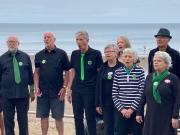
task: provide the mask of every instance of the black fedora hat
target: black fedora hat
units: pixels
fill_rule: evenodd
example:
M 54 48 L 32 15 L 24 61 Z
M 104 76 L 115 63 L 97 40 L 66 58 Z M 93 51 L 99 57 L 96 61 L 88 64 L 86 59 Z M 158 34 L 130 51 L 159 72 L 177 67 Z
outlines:
M 164 28 L 160 28 L 160 29 L 157 34 L 156 36 L 155 34 L 155 37 L 160 36 L 165 37 L 169 37 L 171 40 L 172 36 L 170 35 L 170 31 L 168 29 Z

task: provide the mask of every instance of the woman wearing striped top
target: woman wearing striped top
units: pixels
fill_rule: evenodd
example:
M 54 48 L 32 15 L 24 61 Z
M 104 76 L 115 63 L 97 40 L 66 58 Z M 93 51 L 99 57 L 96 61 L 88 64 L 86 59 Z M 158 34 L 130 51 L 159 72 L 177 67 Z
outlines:
M 142 123 L 140 124 L 136 122 L 136 111 L 139 105 L 140 100 L 143 92 L 145 78 L 144 71 L 141 67 L 137 66 L 134 64 L 137 60 L 137 56 L 136 52 L 129 48 L 126 48 L 123 52 L 123 62 L 125 66 L 118 68 L 115 72 L 113 83 L 112 92 L 112 98 L 116 109 L 115 113 L 116 121 L 117 134 L 120 135 L 128 135 L 129 130 L 134 135 L 141 135 L 142 133 Z

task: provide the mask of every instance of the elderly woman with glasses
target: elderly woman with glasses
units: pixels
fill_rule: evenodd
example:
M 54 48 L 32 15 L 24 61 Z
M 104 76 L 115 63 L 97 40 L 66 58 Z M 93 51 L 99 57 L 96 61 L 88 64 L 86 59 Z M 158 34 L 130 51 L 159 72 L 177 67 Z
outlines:
M 112 97 L 112 86 L 114 75 L 115 70 L 123 65 L 122 64 L 122 63 L 117 60 L 119 52 L 119 48 L 115 45 L 114 44 L 110 44 L 106 46 L 104 50 L 106 61 L 101 67 L 98 76 L 96 90 L 96 109 L 99 114 L 103 114 L 103 118 L 105 126 L 105 134 L 108 135 L 114 135 L 114 107 Z
M 179 125 L 178 122 L 180 103 L 180 83 L 178 77 L 172 73 L 171 74 L 168 70 L 171 65 L 171 58 L 169 54 L 165 52 L 159 51 L 155 53 L 153 60 L 153 66 L 155 71 L 147 76 L 145 84 L 144 94 L 143 94 L 138 111 L 142 109 L 145 103 L 147 104 L 146 111 L 144 129 L 144 134 L 142 135 L 177 135 L 177 133 L 176 129 Z M 139 113 L 136 117 L 137 122 L 140 123 L 142 122 L 142 119 L 140 114 Z
M 114 76 L 112 91 L 112 97 L 116 110 L 115 108 L 116 125 L 117 131 L 117 135 L 128 135 L 129 132 L 133 134 L 134 135 L 142 135 L 142 124 L 137 123 L 136 120 L 136 111 L 138 108 L 141 97 L 143 92 L 144 86 L 145 77 L 143 68 L 140 67 L 135 64 L 138 58 L 136 52 L 130 48 L 126 48 L 123 52 L 123 60 L 124 66 L 121 67 L 116 70 Z

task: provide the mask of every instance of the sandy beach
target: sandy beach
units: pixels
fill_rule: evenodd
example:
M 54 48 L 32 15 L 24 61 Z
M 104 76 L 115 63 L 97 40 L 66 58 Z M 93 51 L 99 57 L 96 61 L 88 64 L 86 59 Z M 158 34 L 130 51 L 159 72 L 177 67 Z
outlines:
M 35 101 L 31 103 L 30 102 L 30 107 L 28 115 L 29 121 L 29 135 L 41 135 L 41 130 L 40 119 L 38 118 L 36 118 L 36 113 L 35 115 L 36 107 L 36 101 Z M 64 118 L 64 131 L 65 135 L 75 135 L 74 124 L 74 120 L 72 116 L 72 105 L 66 102 L 65 113 L 66 114 Z M 48 135 L 58 135 L 55 124 L 54 119 L 51 118 L 51 115 L 49 118 L 49 128 Z M 17 135 L 18 133 L 18 126 L 16 118 L 15 117 L 16 122 L 15 131 Z

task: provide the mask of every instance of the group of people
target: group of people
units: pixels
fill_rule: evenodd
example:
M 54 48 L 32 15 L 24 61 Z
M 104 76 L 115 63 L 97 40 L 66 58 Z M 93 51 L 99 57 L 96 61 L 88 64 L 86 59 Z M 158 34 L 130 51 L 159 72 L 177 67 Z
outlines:
M 155 36 L 157 43 L 157 48 L 150 51 L 148 58 L 149 69 L 149 73 L 145 79 L 144 69 L 137 64 L 140 62 L 136 52 L 132 49 L 129 41 L 127 37 L 121 36 L 117 39 L 117 44 L 109 44 L 104 48 L 105 62 L 103 62 L 102 56 L 100 51 L 94 49 L 89 46 L 89 34 L 85 31 L 80 31 L 76 33 L 75 38 L 79 49 L 72 52 L 70 60 L 64 50 L 57 48 L 55 44 L 56 38 L 53 32 L 48 32 L 44 33 L 44 40 L 45 48 L 35 55 L 35 68 L 33 74 L 32 64 L 29 56 L 18 49 L 20 43 L 17 36 L 9 36 L 7 40 L 8 51 L 0 57 L 0 74 L 1 118 L 3 110 L 5 131 L 1 130 L 1 135 L 14 135 L 14 116 L 16 111 L 19 129 L 19 135 L 28 135 L 28 120 L 29 98 L 32 103 L 37 96 L 37 102 L 36 117 L 41 119 L 41 123 L 42 135 L 47 135 L 49 125 L 48 121 L 50 110 L 55 121 L 57 131 L 59 135 L 64 135 L 64 124 L 63 120 L 64 114 L 64 99 L 67 98 L 68 102 L 72 103 L 75 125 L 76 135 L 85 135 L 84 128 L 84 113 L 87 123 L 88 135 L 96 135 L 96 119 L 97 113 L 103 116 L 106 135 L 173 135 L 178 134 L 176 130 L 179 126 L 178 120 L 180 104 L 180 84 L 179 80 L 180 76 L 180 52 L 172 48 L 168 45 L 171 38 L 172 38 L 168 29 L 161 28 Z M 4 127 L 1 119 L 0 127 Z

